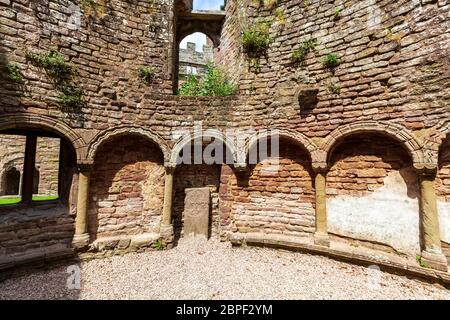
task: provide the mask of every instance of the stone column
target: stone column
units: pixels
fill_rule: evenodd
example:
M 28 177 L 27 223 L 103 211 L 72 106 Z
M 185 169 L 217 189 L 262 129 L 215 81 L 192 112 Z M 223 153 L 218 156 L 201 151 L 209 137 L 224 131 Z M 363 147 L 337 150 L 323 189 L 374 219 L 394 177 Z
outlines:
M 326 196 L 326 169 L 316 170 L 315 182 L 316 214 L 316 229 L 314 237 L 315 244 L 329 247 L 330 243 L 329 237 L 327 229 L 327 219 Z
M 77 210 L 76 216 L 75 233 L 73 240 L 73 245 L 77 248 L 81 248 L 87 246 L 89 242 L 88 223 L 88 212 L 89 190 L 90 170 L 90 166 L 79 166 L 78 169 L 79 173 L 78 180 Z
M 170 240 L 173 236 L 172 214 L 173 200 L 173 182 L 176 165 L 172 164 L 165 164 L 165 177 L 164 194 L 164 198 L 163 211 L 160 231 L 161 235 L 166 241 L 170 242 Z
M 442 252 L 437 203 L 437 199 L 435 187 L 435 183 L 436 171 L 428 172 L 419 172 L 420 196 L 419 202 L 420 208 L 420 219 L 422 235 L 422 262 L 427 266 L 434 269 L 444 271 L 448 271 L 447 261 L 445 256 Z

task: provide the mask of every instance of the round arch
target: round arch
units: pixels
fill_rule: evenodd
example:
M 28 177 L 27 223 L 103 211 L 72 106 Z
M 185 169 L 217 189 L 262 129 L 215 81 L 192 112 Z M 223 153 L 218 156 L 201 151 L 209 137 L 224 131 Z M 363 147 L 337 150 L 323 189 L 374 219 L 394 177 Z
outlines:
M 87 151 L 87 160 L 89 163 L 93 163 L 96 154 L 101 145 L 110 140 L 116 137 L 127 135 L 136 135 L 141 136 L 148 139 L 154 143 L 159 147 L 162 152 L 164 157 L 164 161 L 167 162 L 170 158 L 170 151 L 164 139 L 157 134 L 152 131 L 139 126 L 120 126 L 118 127 L 112 128 L 101 132 L 95 136 L 89 144 Z
M 425 162 L 431 166 L 438 167 L 440 149 L 442 145 L 445 141 L 450 135 L 450 121 L 447 120 L 437 125 L 430 135 L 426 139 L 423 150 Z
M 369 121 L 364 121 L 360 122 L 357 122 L 340 127 L 332 132 L 325 140 L 322 146 L 322 152 L 318 153 L 319 162 L 328 164 L 329 158 L 333 151 L 346 137 L 361 133 L 378 133 L 389 137 L 401 143 L 401 145 L 405 147 L 411 157 L 414 167 L 418 169 L 422 169 L 427 166 L 424 160 L 424 156 L 422 150 L 421 145 L 411 132 L 400 125 L 392 123 Z
M 179 155 L 183 148 L 192 142 L 198 139 L 208 138 L 212 138 L 217 139 L 223 143 L 228 149 L 232 154 L 234 164 L 237 162 L 237 154 L 236 149 L 233 142 L 228 139 L 223 133 L 218 130 L 214 129 L 209 129 L 199 133 L 193 135 L 189 134 L 185 136 L 180 138 L 174 146 L 170 158 L 170 162 L 172 166 L 176 166 Z
M 249 153 L 251 149 L 260 141 L 274 136 L 274 135 L 290 140 L 304 148 L 308 153 L 313 163 L 315 160 L 313 155 L 317 152 L 317 147 L 313 141 L 301 133 L 287 129 L 272 129 L 269 131 L 261 132 L 253 134 L 249 139 L 244 149 L 245 154 L 240 157 L 245 160 L 245 163 L 248 163 Z
M 0 116 L 0 131 L 14 129 L 37 129 L 44 130 L 55 133 L 71 142 L 76 154 L 77 162 L 80 163 L 84 162 L 86 158 L 86 143 L 83 138 L 65 123 L 61 121 L 48 116 L 25 113 L 20 113 L 18 114 Z

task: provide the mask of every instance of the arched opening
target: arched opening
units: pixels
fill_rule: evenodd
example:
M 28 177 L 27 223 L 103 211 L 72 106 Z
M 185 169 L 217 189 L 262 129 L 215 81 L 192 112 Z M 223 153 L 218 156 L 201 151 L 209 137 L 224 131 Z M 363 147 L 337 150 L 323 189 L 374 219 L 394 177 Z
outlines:
M 411 158 L 406 148 L 399 142 L 385 135 L 378 133 L 365 132 L 352 134 L 338 140 L 337 144 L 332 146 L 329 156 L 329 171 L 327 175 L 327 190 L 328 228 L 329 233 L 334 236 L 336 241 L 350 238 L 355 239 L 355 244 L 391 252 L 404 252 L 415 253 L 420 252 L 419 207 L 418 182 Z
M 450 135 L 448 135 L 441 145 L 439 154 L 438 171 L 436 185 L 438 200 L 438 206 L 440 227 L 443 250 L 450 264 Z
M 214 48 L 213 41 L 205 34 L 198 31 L 187 36 L 180 42 L 178 50 L 179 50 L 178 69 L 178 89 L 182 88 L 185 83 L 191 79 L 189 78 L 195 77 L 199 82 L 204 77 L 207 71 L 208 64 L 215 63 L 218 50 Z
M 20 193 L 20 182 L 21 176 L 21 172 L 14 167 L 7 170 L 4 174 L 4 178 L 1 180 L 4 180 L 4 195 L 9 196 L 18 196 Z
M 112 239 L 126 238 L 121 245 L 127 242 L 128 247 L 131 237 L 144 234 L 155 234 L 159 232 L 164 196 L 164 157 L 160 147 L 150 139 L 142 135 L 129 133 L 112 136 L 101 144 L 96 151 L 91 178 L 89 208 L 89 232 L 92 239 Z
M 73 183 L 77 174 L 76 167 L 76 152 L 71 142 L 64 136 L 51 132 L 43 127 L 24 125 L 17 124 L 17 129 L 4 130 L 0 131 L 0 168 L 4 172 L 0 172 L 1 186 L 7 192 L 2 191 L 0 195 L 0 214 L 6 217 L 11 214 L 15 217 L 9 220 L 10 238 L 5 238 L 1 245 L 1 250 L 5 255 L 24 254 L 30 252 L 37 256 L 51 254 L 66 251 L 71 247 L 74 231 L 74 219 L 75 203 L 69 195 L 78 187 Z M 8 240 L 20 239 L 20 241 L 10 241 Z
M 269 139 L 258 140 L 258 147 L 266 145 L 264 152 L 255 152 L 256 144 L 249 148 L 249 167 L 247 172 L 240 174 L 238 178 L 233 177 L 228 184 L 233 200 L 231 213 L 235 231 L 243 233 L 256 232 L 291 235 L 302 237 L 312 235 L 315 230 L 315 195 L 313 181 L 313 173 L 310 154 L 306 148 L 300 143 L 284 136 L 280 136 L 278 140 L 279 147 L 272 147 L 275 140 Z
M 11 130 L 0 134 L 0 139 L 1 145 L 6 147 L 0 150 L 0 154 L 1 162 L 8 162 L 7 166 L 3 165 L 3 169 L 1 186 L 2 204 L 13 204 L 21 202 L 29 204 L 33 202 L 40 202 L 62 200 L 66 205 L 69 197 L 68 191 L 72 183 L 72 177 L 76 160 L 75 151 L 72 145 L 64 138 L 56 134 L 41 130 Z
M 225 17 L 223 0 L 203 1 L 181 0 L 175 2 L 174 11 L 174 16 L 173 31 L 174 35 L 172 68 L 174 93 L 177 94 L 181 86 L 188 78 L 194 83 L 196 79 L 200 80 L 202 75 L 206 69 L 207 64 L 211 61 L 219 64 L 220 58 L 220 40 L 222 28 Z

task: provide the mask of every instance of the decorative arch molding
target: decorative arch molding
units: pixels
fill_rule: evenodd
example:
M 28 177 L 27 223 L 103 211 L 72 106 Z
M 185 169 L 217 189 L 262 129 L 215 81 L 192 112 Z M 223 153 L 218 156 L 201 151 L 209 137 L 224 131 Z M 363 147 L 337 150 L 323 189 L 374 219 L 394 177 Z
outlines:
M 17 114 L 7 115 L 0 116 L 0 131 L 14 129 L 39 129 L 55 133 L 62 137 L 66 138 L 71 143 L 75 150 L 77 159 L 77 163 L 83 163 L 86 157 L 86 143 L 82 137 L 64 122 L 48 116 L 26 113 L 21 113 Z
M 160 136 L 152 131 L 139 126 L 127 125 L 125 126 L 121 126 L 108 129 L 97 134 L 92 140 L 89 144 L 87 150 L 87 162 L 91 165 L 94 161 L 95 156 L 100 146 L 114 138 L 121 136 L 130 135 L 136 135 L 141 136 L 149 140 L 154 143 L 159 147 L 163 154 L 164 158 L 164 163 L 168 161 L 170 157 L 170 150 L 165 140 Z
M 315 163 L 317 159 L 316 158 L 318 148 L 314 142 L 309 138 L 302 133 L 287 129 L 280 129 L 276 128 L 263 132 L 258 132 L 254 134 L 249 138 L 243 151 L 245 153 L 240 155 L 239 159 L 245 159 L 246 164 L 249 159 L 249 151 L 260 141 L 272 137 L 276 135 L 281 138 L 289 140 L 299 145 L 305 149 L 310 157 L 314 167 L 316 167 Z
M 386 122 L 366 121 L 352 123 L 335 129 L 326 139 L 321 147 L 322 151 L 317 155 L 321 157 L 319 162 L 327 166 L 329 158 L 334 149 L 347 137 L 352 135 L 364 133 L 378 133 L 389 137 L 400 143 L 405 147 L 412 159 L 414 167 L 419 170 L 426 169 L 432 169 L 434 165 L 425 161 L 421 144 L 411 132 L 402 126 L 398 124 Z
M 236 163 L 237 161 L 237 151 L 233 141 L 230 141 L 230 139 L 220 131 L 216 129 L 208 129 L 199 133 L 189 134 L 179 139 L 174 146 L 170 158 L 170 163 L 172 166 L 176 166 L 178 157 L 183 148 L 192 142 L 200 139 L 207 138 L 212 138 L 220 140 L 229 150 L 232 154 L 233 158 L 233 162 Z
M 442 145 L 450 134 L 450 120 L 445 120 L 436 126 L 431 132 L 426 139 L 423 149 L 424 157 L 426 162 L 438 166 L 440 149 Z

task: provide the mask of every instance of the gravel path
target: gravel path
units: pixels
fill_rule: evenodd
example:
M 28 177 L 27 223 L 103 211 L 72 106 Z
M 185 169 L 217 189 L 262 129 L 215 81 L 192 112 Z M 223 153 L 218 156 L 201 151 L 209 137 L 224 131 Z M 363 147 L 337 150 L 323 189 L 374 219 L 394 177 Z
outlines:
M 450 300 L 450 292 L 441 287 L 366 268 L 336 261 L 323 257 L 277 250 L 254 248 L 231 248 L 229 243 L 221 243 L 214 240 L 206 241 L 192 238 L 183 240 L 176 249 L 148 253 L 134 254 L 90 261 L 81 263 L 82 286 L 80 290 L 66 290 L 67 273 L 66 266 L 0 282 L 0 299 L 445 299 Z

